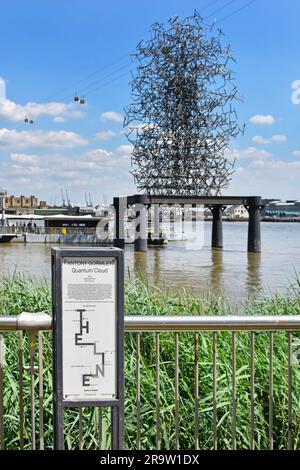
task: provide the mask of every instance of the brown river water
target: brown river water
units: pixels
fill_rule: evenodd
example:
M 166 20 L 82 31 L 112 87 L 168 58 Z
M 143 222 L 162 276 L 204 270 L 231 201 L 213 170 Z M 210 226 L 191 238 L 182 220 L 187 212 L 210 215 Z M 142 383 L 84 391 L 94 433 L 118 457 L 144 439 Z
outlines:
M 125 275 L 127 280 L 132 280 L 138 277 L 146 278 L 149 283 L 174 292 L 180 292 L 183 288 L 199 297 L 206 295 L 208 291 L 226 296 L 232 304 L 240 303 L 255 295 L 262 290 L 267 294 L 284 293 L 289 285 L 295 281 L 297 273 L 300 277 L 300 223 L 262 223 L 262 254 L 248 254 L 246 249 L 247 243 L 247 223 L 242 222 L 236 223 L 224 222 L 224 251 L 210 250 L 211 223 L 204 223 L 204 240 L 198 240 L 192 243 L 185 241 L 173 241 L 164 247 L 150 247 L 147 253 L 134 253 L 132 245 L 126 245 L 125 258 L 126 270 Z M 27 244 L 11 242 L 7 244 L 0 244 L 0 275 L 16 272 L 37 277 L 44 276 L 50 281 L 50 262 L 51 244 Z M 187 227 L 185 233 L 190 233 Z

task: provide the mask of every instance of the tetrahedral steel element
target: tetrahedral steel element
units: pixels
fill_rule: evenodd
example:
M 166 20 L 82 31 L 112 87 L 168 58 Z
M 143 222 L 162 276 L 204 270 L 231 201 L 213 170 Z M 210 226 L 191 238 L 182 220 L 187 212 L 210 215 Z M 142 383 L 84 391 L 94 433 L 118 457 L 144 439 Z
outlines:
M 234 59 L 229 45 L 223 46 L 221 41 L 222 31 L 214 32 L 214 28 L 205 24 L 199 13 L 195 12 L 192 16 L 182 20 L 178 17 L 170 19 L 168 26 L 156 23 L 151 27 L 151 38 L 139 44 L 133 58 L 139 62 L 131 84 L 131 104 L 125 111 L 124 125 L 127 130 L 126 135 L 133 145 L 132 162 L 132 172 L 138 189 L 152 195 L 219 195 L 222 189 L 228 186 L 235 165 L 225 157 L 230 140 L 238 135 L 241 130 L 237 122 L 237 114 L 231 103 L 239 97 L 229 65 Z

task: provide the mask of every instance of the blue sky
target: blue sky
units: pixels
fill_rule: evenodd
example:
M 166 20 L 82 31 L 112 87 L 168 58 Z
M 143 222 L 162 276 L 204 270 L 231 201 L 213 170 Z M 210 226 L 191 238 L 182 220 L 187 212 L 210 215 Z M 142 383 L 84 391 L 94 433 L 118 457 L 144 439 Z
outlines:
M 135 69 L 129 58 L 139 41 L 148 38 L 150 25 L 156 21 L 165 22 L 174 15 L 189 16 L 195 8 L 210 22 L 216 20 L 226 35 L 224 41 L 231 43 L 237 62 L 234 66 L 239 90 L 244 100 L 237 108 L 240 123 L 246 123 L 246 132 L 233 143 L 229 155 L 238 158 L 237 169 L 227 194 L 256 194 L 265 197 L 300 198 L 300 103 L 300 95 L 291 85 L 300 78 L 299 48 L 300 38 L 300 3 L 296 0 L 258 0 L 247 6 L 250 0 L 170 0 L 145 2 L 133 0 L 107 2 L 98 0 L 52 1 L 27 0 L 23 2 L 13 0 L 1 4 L 0 56 L 0 186 L 15 194 L 32 193 L 44 199 L 60 202 L 60 187 L 67 187 L 74 203 L 84 203 L 84 191 L 90 191 L 95 202 L 102 201 L 103 193 L 110 199 L 113 195 L 137 192 L 130 171 L 130 147 L 122 131 L 123 108 L 130 103 L 130 71 Z M 75 90 L 84 95 L 87 101 L 85 106 L 76 105 L 71 101 Z M 24 116 L 35 119 L 33 125 L 24 123 Z

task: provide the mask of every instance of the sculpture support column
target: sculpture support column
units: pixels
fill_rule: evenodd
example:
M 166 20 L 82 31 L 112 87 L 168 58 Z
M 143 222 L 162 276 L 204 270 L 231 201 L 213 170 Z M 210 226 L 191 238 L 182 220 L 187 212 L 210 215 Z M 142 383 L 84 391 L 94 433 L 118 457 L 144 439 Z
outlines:
M 261 220 L 261 215 L 260 211 L 261 207 L 260 205 L 250 205 L 246 207 L 248 211 L 249 215 L 248 230 L 248 252 L 259 253 L 261 252 L 261 230 L 260 226 Z
M 125 207 L 125 203 L 124 198 L 115 197 L 113 200 L 113 204 L 115 212 L 115 228 L 114 241 L 113 246 L 119 248 L 124 249 L 125 245 L 124 226 L 124 212 L 126 207 L 127 209 L 127 203 Z
M 147 242 L 148 220 L 148 210 L 147 206 L 148 202 L 148 199 L 146 195 L 136 195 L 135 198 L 136 212 L 135 225 L 135 229 L 134 248 L 135 252 L 147 252 Z
M 212 225 L 212 248 L 222 249 L 223 247 L 223 234 L 222 221 L 222 217 L 223 209 L 221 205 L 215 205 L 211 207 L 211 209 L 213 218 Z

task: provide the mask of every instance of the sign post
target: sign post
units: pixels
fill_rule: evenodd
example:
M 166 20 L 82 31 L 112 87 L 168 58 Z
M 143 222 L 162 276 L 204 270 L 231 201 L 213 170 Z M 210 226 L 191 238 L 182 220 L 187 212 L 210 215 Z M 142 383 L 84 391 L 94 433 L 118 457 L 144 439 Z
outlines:
M 54 394 L 54 433 L 55 449 L 64 450 L 64 408 L 85 407 L 111 407 L 111 434 L 112 449 L 119 450 L 123 448 L 124 432 L 124 277 L 124 251 L 116 248 L 52 248 L 52 284 L 54 332 L 53 336 Z

